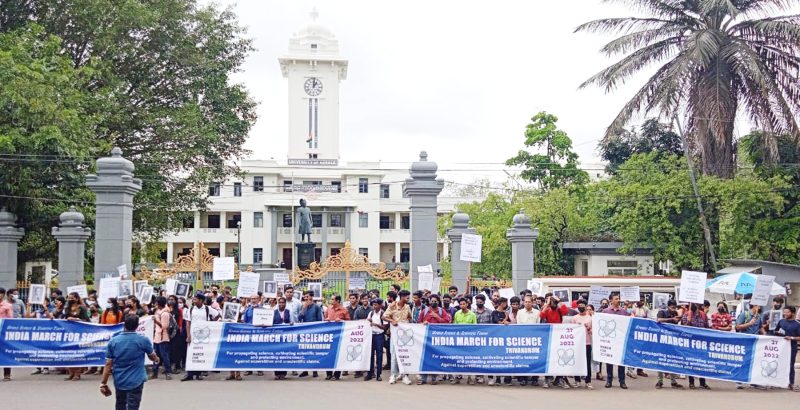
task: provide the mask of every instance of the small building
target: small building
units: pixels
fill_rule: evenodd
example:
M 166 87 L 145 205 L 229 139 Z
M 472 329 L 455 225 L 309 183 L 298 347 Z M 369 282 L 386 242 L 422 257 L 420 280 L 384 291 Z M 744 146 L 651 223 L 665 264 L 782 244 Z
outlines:
M 774 276 L 777 283 L 784 285 L 787 283 L 800 283 L 800 266 L 760 260 L 736 259 L 732 259 L 723 261 L 730 265 L 719 270 L 718 275 L 745 272 Z
M 654 275 L 655 265 L 651 247 L 637 247 L 630 253 L 623 254 L 618 251 L 624 246 L 623 242 L 566 242 L 562 247 L 565 258 L 574 257 L 574 276 L 650 276 Z

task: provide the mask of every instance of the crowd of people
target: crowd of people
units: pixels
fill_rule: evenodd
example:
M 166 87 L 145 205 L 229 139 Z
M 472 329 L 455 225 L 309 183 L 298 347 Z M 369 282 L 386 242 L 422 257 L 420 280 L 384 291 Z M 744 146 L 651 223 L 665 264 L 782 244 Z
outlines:
M 378 290 L 348 294 L 346 301 L 339 295 L 328 296 L 328 300 L 316 300 L 313 291 L 298 292 L 290 285 L 274 298 L 266 298 L 260 293 L 244 297 L 234 297 L 231 288 L 212 285 L 195 293 L 190 301 L 161 292 L 150 301 L 142 302 L 134 296 L 98 301 L 96 292 L 91 292 L 84 300 L 76 292 L 64 296 L 60 290 L 54 289 L 43 305 L 25 304 L 16 289 L 0 290 L 0 318 L 58 319 L 105 324 L 124 323 L 127 317 L 152 317 L 154 328 L 152 347 L 157 359 L 150 370 L 150 380 L 162 376 L 169 381 L 173 375 L 184 373 L 181 381 L 202 380 L 209 372 L 186 371 L 187 349 L 192 337 L 191 325 L 206 321 L 226 320 L 253 324 L 253 309 L 274 308 L 273 325 L 329 321 L 368 320 L 373 338 L 370 365 L 367 372 L 353 372 L 352 376 L 359 379 L 382 381 L 383 371 L 389 371 L 388 384 L 400 383 L 421 385 L 442 383 L 459 384 L 513 385 L 570 388 L 593 388 L 593 381 L 605 382 L 606 389 L 613 386 L 615 377 L 620 388 L 627 389 L 626 378 L 650 377 L 644 370 L 599 363 L 592 360 L 592 316 L 597 312 L 608 314 L 646 318 L 654 317 L 657 322 L 743 333 L 771 335 L 788 339 L 791 344 L 790 389 L 796 391 L 794 368 L 800 331 L 795 306 L 784 306 L 784 298 L 774 297 L 772 309 L 764 311 L 753 304 L 733 315 L 726 302 L 719 302 L 713 311 L 710 304 L 677 303 L 673 300 L 653 315 L 644 301 L 621 301 L 618 293 L 602 301 L 599 306 L 590 305 L 585 294 L 574 302 L 564 303 L 553 294 L 536 295 L 527 289 L 510 298 L 501 297 L 498 289 L 485 288 L 474 296 L 453 286 L 444 294 L 422 291 L 410 292 L 395 284 L 383 300 Z M 586 334 L 586 373 L 578 377 L 549 376 L 513 377 L 498 375 L 418 375 L 413 382 L 410 375 L 401 373 L 391 340 L 393 328 L 402 323 L 437 324 L 500 324 L 575 323 L 584 327 Z M 102 374 L 101 367 L 56 369 L 36 368 L 32 374 L 47 374 L 57 370 L 69 381 L 78 381 L 87 375 Z M 657 372 L 655 388 L 663 388 L 665 378 L 671 388 L 684 389 L 679 380 L 684 376 Z M 320 377 L 316 371 L 291 372 L 275 371 L 274 379 Z M 265 372 L 233 371 L 226 375 L 225 380 L 241 380 L 247 376 L 264 376 Z M 225 303 L 240 303 L 241 308 L 235 318 L 223 317 Z M 710 389 L 705 379 L 689 376 L 689 389 Z M 346 372 L 328 371 L 325 380 L 337 380 L 351 375 Z M 4 381 L 11 381 L 11 368 L 4 370 Z M 782 312 L 780 321 L 771 320 L 775 311 Z

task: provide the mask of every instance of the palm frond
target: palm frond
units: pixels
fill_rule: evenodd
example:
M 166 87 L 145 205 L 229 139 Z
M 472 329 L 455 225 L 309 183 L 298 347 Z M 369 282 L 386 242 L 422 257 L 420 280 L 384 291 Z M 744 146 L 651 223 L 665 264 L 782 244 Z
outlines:
M 619 83 L 623 83 L 632 74 L 644 68 L 653 62 L 658 61 L 668 56 L 673 52 L 678 51 L 682 38 L 680 37 L 670 37 L 640 49 L 591 77 L 579 86 L 579 88 L 584 88 L 592 84 L 595 84 L 604 88 L 606 92 L 614 90 Z
M 716 14 L 720 16 L 725 16 L 736 17 L 741 11 L 734 0 L 704 0 L 699 3 L 699 11 L 704 15 Z
M 629 33 L 635 31 L 657 29 L 666 25 L 673 25 L 677 23 L 672 20 L 653 18 L 626 17 L 624 18 L 609 18 L 594 20 L 580 25 L 574 31 L 575 33 L 585 31 L 596 33 L 608 34 Z
M 617 54 L 624 54 L 636 49 L 650 44 L 653 42 L 669 37 L 681 35 L 686 29 L 684 26 L 664 26 L 653 29 L 640 31 L 624 35 L 606 44 L 600 51 L 609 56 Z
M 677 16 L 692 17 L 687 13 L 687 9 L 680 4 L 685 2 L 678 0 L 602 0 L 606 3 L 614 3 L 623 4 L 637 11 L 647 12 L 651 14 L 659 17 L 671 19 Z
M 789 9 L 798 3 L 798 0 L 737 0 L 735 2 L 738 9 L 739 9 L 743 16 L 748 17 L 759 14 L 770 12 L 783 11 Z

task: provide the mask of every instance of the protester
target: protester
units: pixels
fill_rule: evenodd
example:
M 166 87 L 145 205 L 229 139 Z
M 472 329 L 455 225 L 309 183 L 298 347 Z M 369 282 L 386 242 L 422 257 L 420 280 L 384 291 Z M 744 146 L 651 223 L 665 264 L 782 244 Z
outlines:
M 576 324 L 584 326 L 586 333 L 586 343 L 585 350 L 586 354 L 587 372 L 584 378 L 585 386 L 588 389 L 593 389 L 591 382 L 592 380 L 592 318 L 587 309 L 587 302 L 581 298 L 577 302 L 577 309 L 579 314 L 573 317 Z M 576 376 L 575 379 L 576 383 L 580 384 L 581 380 L 581 376 Z
M 716 330 L 724 331 L 728 331 L 732 330 L 732 320 L 731 316 L 728 312 L 728 305 L 724 302 L 717 302 L 717 311 L 711 315 L 711 327 Z
M 763 313 L 762 318 L 762 334 L 770 335 L 774 335 L 774 331 L 775 329 L 774 324 L 771 320 L 773 312 L 780 312 L 780 316 L 783 317 L 783 305 L 784 299 L 780 296 L 775 296 L 773 299 L 773 308 Z
M 304 305 L 304 302 L 294 297 L 294 288 L 290 285 L 284 286 L 284 296 L 286 299 L 286 304 L 287 308 L 291 313 L 291 323 L 297 323 L 301 322 L 299 318 L 300 312 Z M 321 321 L 321 318 L 318 320 Z
M 677 324 L 681 321 L 677 311 L 677 303 L 671 299 L 667 303 L 667 308 L 659 311 L 656 318 L 657 322 L 662 323 Z M 657 382 L 654 388 L 659 389 L 663 388 L 663 380 L 665 376 L 670 379 L 672 388 L 681 389 L 684 387 L 678 383 L 674 374 L 659 372 L 657 374 Z
M 485 307 L 486 297 L 482 294 L 480 294 L 475 297 L 476 308 L 474 310 L 478 324 L 492 324 L 492 310 Z
M 66 320 L 70 321 L 89 322 L 89 313 L 78 293 L 73 292 L 68 294 L 67 306 L 65 310 L 65 316 Z M 82 367 L 72 367 L 67 369 L 69 376 L 64 380 L 69 381 L 79 381 L 81 378 L 81 374 L 87 369 Z
M 215 309 L 205 304 L 206 297 L 201 293 L 197 293 L 193 299 L 193 305 L 188 311 L 184 318 L 187 324 L 186 333 L 187 334 L 186 339 L 187 345 L 192 343 L 192 326 L 201 326 L 203 322 L 217 321 L 220 317 L 220 313 Z M 193 380 L 202 380 L 201 372 L 197 371 L 187 371 L 185 376 L 180 380 L 183 382 Z
M 461 297 L 459 301 L 460 310 L 456 312 L 452 322 L 455 324 L 477 324 L 477 318 L 475 313 L 469 309 L 471 305 L 466 297 Z M 463 376 L 459 375 L 451 378 L 451 384 L 455 384 L 459 383 Z M 474 383 L 471 375 L 467 375 L 467 384 L 471 385 Z
M 558 324 L 563 323 L 563 317 L 569 314 L 568 307 L 564 304 L 561 304 L 559 298 L 553 295 L 546 298 L 544 307 L 540 313 L 540 319 L 549 324 Z M 567 389 L 575 386 L 571 384 L 568 378 L 561 376 L 557 376 L 554 381 L 554 385 Z M 544 387 L 548 387 L 553 378 L 548 375 L 545 379 Z
M 798 341 L 800 341 L 800 322 L 798 322 L 796 315 L 797 314 L 796 307 L 792 306 L 788 306 L 783 309 L 783 317 L 778 323 L 775 330 L 775 335 L 781 336 L 790 341 L 790 353 L 789 376 L 789 382 L 788 389 L 796 392 L 800 392 L 800 387 L 795 385 L 795 364 L 798 351 Z
M 374 377 L 378 382 L 382 381 L 381 374 L 382 369 L 383 349 L 385 338 L 385 334 L 389 326 L 384 319 L 383 302 L 379 297 L 372 300 L 372 310 L 366 318 L 370 323 L 372 342 L 372 348 L 370 354 L 370 368 L 367 374 L 364 378 L 365 381 L 369 381 Z
M 157 379 L 160 365 L 163 365 L 166 380 L 172 380 L 171 374 L 172 372 L 170 358 L 170 332 L 171 314 L 167 306 L 167 301 L 165 297 L 159 297 L 156 302 L 157 308 L 153 319 L 154 327 L 153 346 L 160 361 L 154 362 L 153 366 L 151 379 Z
M 186 343 L 186 324 L 184 320 L 185 298 L 173 298 L 167 303 L 171 313 L 177 325 L 177 331 L 175 337 L 170 337 L 170 360 L 173 367 L 172 374 L 179 374 L 181 370 L 185 368 L 185 361 L 188 347 Z
M 13 306 L 11 302 L 6 299 L 6 290 L 0 286 L 0 319 L 9 318 L 7 319 L 13 318 Z M 3 368 L 3 382 L 12 381 L 11 374 L 11 368 Z
M 643 300 L 638 300 L 634 305 L 631 310 L 631 316 L 637 318 L 648 319 L 650 316 L 650 310 L 645 304 Z M 629 378 L 635 379 L 639 376 L 644 377 L 650 376 L 642 369 L 628 368 L 626 374 Z
M 142 397 L 144 384 L 147 380 L 146 370 L 144 364 L 143 355 L 147 355 L 156 366 L 159 360 L 149 339 L 136 333 L 139 323 L 139 317 L 135 315 L 129 315 L 125 317 L 124 331 L 114 336 L 109 342 L 106 349 L 106 361 L 101 380 L 100 391 L 106 396 L 110 396 L 111 392 L 107 384 L 109 377 L 113 374 L 114 384 L 116 392 L 116 410 L 138 410 Z
M 25 304 L 20 297 L 17 289 L 13 288 L 8 290 L 8 297 L 9 301 L 12 305 L 13 313 L 13 318 L 23 318 L 25 314 Z
M 274 310 L 273 321 L 273 326 L 282 325 L 291 325 L 291 314 L 290 310 L 286 307 L 286 297 L 279 297 L 277 300 L 277 306 Z M 274 376 L 275 380 L 284 380 L 289 372 L 285 371 L 275 371 Z M 261 375 L 264 373 L 260 371 L 257 375 Z
M 330 305 L 327 310 L 325 320 L 329 322 L 338 322 L 350 320 L 348 310 L 341 305 L 342 300 L 340 295 L 333 294 L 330 299 Z M 326 380 L 339 380 L 341 376 L 341 371 L 326 371 Z
M 708 328 L 708 320 L 702 306 L 695 303 L 691 303 L 687 312 L 681 317 L 680 324 L 686 326 L 701 328 Z M 699 388 L 709 390 L 710 388 L 706 383 L 706 379 L 702 377 L 699 377 Z M 689 389 L 696 389 L 695 383 L 695 379 L 692 375 L 688 377 L 689 383 Z
M 313 301 L 314 293 L 311 291 L 306 291 L 303 295 L 303 304 L 298 315 L 299 322 L 306 323 L 321 322 L 323 319 L 323 312 L 321 307 Z M 308 371 L 304 371 L 298 376 L 302 378 L 308 376 Z M 314 371 L 312 375 L 314 377 L 318 377 L 318 372 Z M 287 299 L 287 305 L 288 303 L 288 297 Z
M 430 295 L 430 306 L 423 311 L 419 319 L 418 323 L 426 324 L 447 324 L 451 322 L 451 318 L 446 310 L 440 306 L 440 298 L 437 294 Z M 417 381 L 418 385 L 426 384 L 428 379 L 428 374 L 423 374 Z M 438 375 L 434 374 L 431 381 L 432 386 L 438 384 Z
M 386 358 L 386 362 L 384 365 L 383 370 L 391 370 L 392 362 L 391 328 L 387 328 L 385 335 L 384 347 Z M 383 309 L 385 315 L 385 312 L 391 304 L 395 302 L 398 296 L 396 291 L 392 290 L 387 293 L 387 299 L 384 303 Z
M 409 323 L 412 317 L 408 301 L 410 294 L 409 290 L 401 290 L 398 294 L 398 299 L 388 307 L 383 318 L 394 327 L 389 330 L 392 331 L 401 323 Z M 408 386 L 412 383 L 408 376 L 404 374 L 400 374 L 399 369 L 398 357 L 397 357 L 395 344 L 391 344 L 391 375 L 389 380 L 389 384 L 395 384 L 398 378 L 402 377 L 402 382 Z
M 629 313 L 625 309 L 620 306 L 619 294 L 611 295 L 610 306 L 602 311 L 601 313 L 624 316 L 629 316 Z M 627 386 L 625 382 L 625 366 L 618 366 L 618 371 L 619 385 L 621 389 L 627 389 Z M 613 365 L 607 362 L 606 367 L 606 371 L 608 376 L 605 388 L 611 388 L 613 380 Z
M 499 297 L 496 301 L 497 310 L 492 311 L 492 324 L 507 324 L 511 323 L 508 314 L 508 299 L 504 297 Z M 511 376 L 505 376 L 497 375 L 495 376 L 489 376 L 488 385 L 501 385 L 505 382 L 506 385 L 512 385 Z

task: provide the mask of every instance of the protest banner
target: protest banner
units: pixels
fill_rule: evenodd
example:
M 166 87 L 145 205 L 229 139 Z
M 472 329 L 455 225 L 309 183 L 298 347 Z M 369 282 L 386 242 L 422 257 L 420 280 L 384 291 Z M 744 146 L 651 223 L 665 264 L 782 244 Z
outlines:
M 770 300 L 770 295 L 775 277 L 768 275 L 757 275 L 756 280 L 755 287 L 750 300 L 750 305 L 767 306 Z
M 611 293 L 611 289 L 606 287 L 600 286 L 591 286 L 589 296 L 588 304 L 592 305 L 596 309 L 594 310 L 599 310 L 603 299 L 609 300 Z
M 583 326 L 559 324 L 547 325 L 513 325 L 507 326 L 485 325 L 441 325 L 402 324 L 392 327 L 392 342 L 396 350 L 401 374 L 466 374 L 527 375 L 573 376 L 586 374 L 585 333 Z
M 678 302 L 686 302 L 703 304 L 704 300 L 706 280 L 707 274 L 704 272 L 686 271 L 682 271 L 680 286 L 678 294 Z
M 481 262 L 482 240 L 482 236 L 473 234 L 463 234 L 462 237 L 460 252 L 460 261 L 474 262 L 478 263 Z
M 640 301 L 640 290 L 639 286 L 632 286 L 628 287 L 620 287 L 620 300 L 625 301 L 636 302 Z
M 237 289 L 237 297 L 242 298 L 248 298 L 252 296 L 257 294 L 259 290 L 260 274 L 255 272 L 251 272 L 241 271 L 239 277 L 239 281 Z
M 186 369 L 192 371 L 254 370 L 270 371 L 319 370 L 364 371 L 369 370 L 369 361 L 372 344 L 371 332 L 369 322 L 361 321 L 301 323 L 292 325 L 282 325 L 263 327 L 237 323 L 211 322 L 202 322 L 202 325 L 192 327 L 192 342 L 188 349 Z
M 0 367 L 83 367 L 104 366 L 107 343 L 114 335 L 123 331 L 124 324 L 112 325 L 99 325 L 75 321 L 57 320 L 14 319 L 0 319 L 0 358 Z M 141 320 L 137 333 L 145 336 L 152 340 L 153 332 L 153 322 L 149 318 Z
M 213 265 L 212 280 L 215 281 L 234 280 L 234 273 L 235 259 L 232 257 L 216 257 L 213 261 Z
M 789 384 L 790 342 L 780 338 L 721 331 L 662 323 L 647 319 L 597 313 L 593 317 L 592 329 L 593 357 L 595 361 L 636 368 L 743 383 L 780 387 L 785 387 Z
M 271 326 L 273 325 L 275 309 L 269 308 L 255 308 L 252 310 L 253 318 L 253 326 Z

